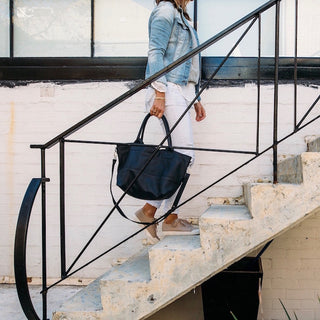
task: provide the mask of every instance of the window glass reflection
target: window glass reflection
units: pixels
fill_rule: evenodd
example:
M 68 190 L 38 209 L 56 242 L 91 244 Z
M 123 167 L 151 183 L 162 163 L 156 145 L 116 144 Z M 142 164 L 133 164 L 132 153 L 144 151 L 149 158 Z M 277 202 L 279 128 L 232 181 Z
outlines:
M 266 2 L 265 0 L 230 0 L 226 1 L 218 0 L 198 0 L 198 27 L 200 42 L 203 42 L 220 32 L 235 22 L 251 12 Z M 274 50 L 274 43 L 273 45 L 274 33 L 273 29 L 274 23 L 274 10 L 271 8 L 271 12 L 267 12 L 262 15 L 262 34 L 264 39 L 262 46 L 262 54 L 266 56 L 273 54 Z M 221 41 L 207 49 L 203 54 L 205 56 L 225 56 L 242 34 L 249 24 L 247 24 L 231 34 Z M 256 23 L 241 42 L 232 55 L 235 56 L 257 56 L 257 50 L 258 28 Z
M 91 20 L 91 4 L 90 0 L 56 0 L 52 1 L 48 0 L 14 0 L 14 56 L 32 56 L 36 57 L 59 56 L 90 56 Z
M 151 12 L 155 5 L 155 0 L 121 0 L 121 2 L 118 0 L 95 0 L 95 56 L 147 56 L 148 46 L 148 20 Z M 193 18 L 193 3 L 190 3 L 188 9 L 191 18 Z
M 13 0 L 14 6 L 14 56 L 19 57 L 89 57 L 91 53 L 91 0 Z M 95 6 L 95 56 L 147 56 L 148 48 L 148 20 L 151 12 L 155 5 L 155 0 L 94 0 Z M 210 38 L 266 2 L 266 0 L 198 0 L 198 32 L 201 43 Z M 305 0 L 299 2 L 298 56 L 311 57 L 320 57 L 320 48 L 319 24 L 320 18 L 320 0 Z M 281 4 L 280 47 L 280 56 L 294 56 L 295 1 L 283 0 Z M 273 8 L 262 14 L 262 56 L 274 56 L 274 41 L 275 9 Z M 9 15 L 9 0 L 0 0 L 0 57 L 6 57 L 10 56 Z M 256 57 L 258 49 L 258 24 L 256 23 L 234 51 L 233 56 Z M 247 24 L 203 52 L 203 56 L 225 56 L 229 51 L 248 25 Z M 194 2 L 189 2 L 188 11 L 193 20 L 193 10 Z
M 298 13 L 299 13 L 298 28 L 298 56 L 303 57 L 320 57 L 320 35 L 319 31 L 320 27 L 320 0 L 304 0 L 299 2 Z M 289 56 L 294 56 L 295 24 L 295 1 L 290 1 L 286 0 L 282 5 L 282 9 L 284 12 L 285 23 L 281 24 L 283 38 L 282 39 L 282 55 Z
M 9 1 L 5 0 L 0 0 L 0 57 L 8 57 L 10 54 L 10 49 L 9 28 Z
M 121 5 L 118 0 L 95 0 L 95 56 L 146 56 L 148 48 L 148 19 L 151 11 L 154 5 L 152 0 L 121 0 Z

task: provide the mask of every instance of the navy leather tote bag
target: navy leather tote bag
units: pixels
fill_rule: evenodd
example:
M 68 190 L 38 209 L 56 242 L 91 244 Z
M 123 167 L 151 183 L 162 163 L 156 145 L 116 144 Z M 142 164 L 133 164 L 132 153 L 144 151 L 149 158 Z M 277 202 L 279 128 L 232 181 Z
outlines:
M 144 119 L 142 123 L 136 139 L 134 143 L 122 144 L 117 144 L 117 153 L 119 162 L 117 172 L 117 185 L 130 196 L 140 199 L 147 200 L 161 200 L 170 198 L 187 179 L 187 169 L 191 161 L 191 157 L 180 153 L 173 150 L 168 122 L 164 116 L 160 119 L 163 121 L 168 143 L 168 146 L 163 146 L 160 148 L 153 146 L 144 145 L 143 139 L 146 125 L 150 117 L 149 113 Z

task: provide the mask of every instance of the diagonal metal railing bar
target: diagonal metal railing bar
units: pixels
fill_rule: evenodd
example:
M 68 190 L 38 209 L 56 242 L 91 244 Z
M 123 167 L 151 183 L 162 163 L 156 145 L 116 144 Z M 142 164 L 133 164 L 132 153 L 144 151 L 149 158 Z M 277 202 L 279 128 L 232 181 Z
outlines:
M 63 138 L 65 138 L 74 133 L 116 106 L 146 87 L 166 73 L 172 70 L 187 60 L 206 49 L 215 43 L 224 38 L 229 34 L 238 29 L 256 17 L 260 12 L 261 14 L 282 0 L 271 0 L 266 3 L 225 29 L 216 35 L 206 41 L 185 55 L 175 61 L 141 83 L 120 96 L 90 115 L 55 137 L 46 143 L 41 145 L 37 144 L 31 145 L 31 148 L 35 148 L 46 149 L 50 148 L 59 142 Z
M 149 225 L 145 225 L 147 226 L 140 228 L 140 229 L 124 239 L 120 242 L 110 248 L 91 260 L 87 262 L 83 265 L 75 270 L 65 275 L 66 276 L 57 281 L 52 284 L 46 288 L 46 292 L 47 291 L 58 284 L 80 271 L 91 264 L 99 259 L 105 255 L 118 247 L 124 243 L 140 233 L 150 226 Z M 151 224 L 155 223 L 158 223 L 162 217 L 161 217 L 157 219 Z M 44 290 L 40 292 L 40 293 L 44 292 Z
M 319 101 L 320 99 L 320 93 L 319 95 L 314 102 L 310 107 L 308 110 L 296 126 L 296 128 L 299 128 L 303 122 L 313 109 Z
M 294 120 L 293 118 L 294 124 L 294 128 L 296 128 L 297 124 L 297 82 L 298 76 L 297 72 L 298 60 L 298 24 L 299 8 L 298 0 L 295 0 L 295 33 L 294 52 Z
M 174 209 L 176 209 L 184 205 L 192 200 L 212 187 L 225 179 L 231 175 L 269 151 L 274 148 L 273 144 L 272 144 L 257 155 L 237 167 L 227 174 L 218 179 L 214 182 L 205 188 L 183 202 L 172 209 L 168 210 L 165 214 L 154 221 L 155 224 L 159 222 Z M 83 265 L 67 275 L 63 278 L 48 286 L 46 290 L 48 290 L 68 278 L 75 274 L 99 259 L 111 251 L 118 247 L 138 234 L 146 229 L 149 226 L 145 226 L 136 232 L 132 234 L 114 246 L 110 248 L 93 259 L 89 261 Z M 320 115 L 309 121 L 309 122 L 297 129 L 297 131 L 293 131 L 289 134 L 278 141 L 277 144 L 278 145 L 286 140 L 299 131 L 310 125 L 312 123 L 319 119 L 320 119 Z
M 228 173 L 208 186 L 192 196 L 177 206 L 176 208 L 178 208 L 184 205 L 192 200 L 212 187 L 223 180 L 239 170 L 253 161 L 268 151 L 274 148 L 274 144 L 272 144 L 272 145 L 268 147 L 261 152 L 259 154 L 245 162 L 244 163 Z M 320 118 L 320 114 L 314 118 L 304 125 L 294 130 L 289 134 L 276 142 L 276 145 L 278 145 L 306 127 Z
M 82 249 L 78 255 L 71 264 L 66 273 L 68 274 L 72 269 L 77 262 L 85 251 L 102 228 L 111 215 L 119 205 L 126 195 L 128 191 L 135 182 L 140 176 L 145 169 L 152 160 L 163 145 L 177 126 L 193 105 L 201 94 L 207 88 L 211 81 L 219 71 L 235 49 L 255 23 L 258 17 L 256 16 L 251 19 L 252 21 L 242 34 L 218 67 L 213 73 L 206 83 L 192 101 L 169 131 L 167 135 L 163 139 L 155 149 L 154 151 L 143 167 L 140 170 L 116 203 L 110 211 L 106 218 L 102 222 L 86 244 Z
M 96 230 L 87 243 L 83 248 L 78 255 L 71 264 L 67 270 L 65 274 L 65 277 L 69 275 L 70 272 L 74 266 L 91 243 L 99 232 L 116 209 L 116 205 L 113 206 L 113 207 Z
M 308 126 L 312 123 L 319 119 L 320 117 L 320 115 L 317 116 L 305 124 L 299 128 L 299 131 L 304 128 Z

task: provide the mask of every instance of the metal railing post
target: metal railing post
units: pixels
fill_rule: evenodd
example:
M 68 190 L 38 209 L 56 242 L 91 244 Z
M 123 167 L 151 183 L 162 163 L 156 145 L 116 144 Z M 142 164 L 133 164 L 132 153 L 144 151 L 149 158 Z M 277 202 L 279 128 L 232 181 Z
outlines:
M 298 51 L 297 53 L 298 47 L 298 0 L 295 0 L 295 44 L 294 63 L 294 130 L 298 129 L 297 128 L 297 57 Z
M 61 139 L 60 142 L 60 154 L 59 152 L 60 160 L 59 158 L 60 164 L 59 162 L 60 170 L 60 243 L 61 263 L 61 277 L 64 278 L 66 274 L 66 256 L 65 233 L 65 143 L 64 139 Z
M 41 184 L 42 202 L 42 303 L 43 319 L 46 320 L 47 318 L 47 269 L 46 246 L 46 180 L 45 155 L 45 150 L 43 147 L 41 150 L 41 176 L 42 180 Z
M 194 20 L 193 18 L 194 22 L 194 28 L 197 32 L 198 28 L 198 0 L 194 0 Z
M 10 58 L 13 58 L 14 56 L 14 20 L 14 4 L 13 0 L 10 0 L 9 5 L 10 18 L 9 25 L 9 32 L 10 42 L 10 46 L 9 50 Z
M 261 85 L 261 15 L 259 12 L 258 19 L 258 51 L 257 72 L 257 116 L 256 137 L 256 154 L 260 153 L 259 152 L 260 129 L 260 115 Z
M 274 61 L 275 59 L 274 82 L 274 108 L 273 131 L 273 182 L 276 183 L 278 179 L 277 174 L 277 158 L 278 132 L 278 97 L 279 75 L 279 35 L 280 25 L 279 21 L 280 17 L 280 1 L 277 1 L 276 5 L 275 24 L 275 54 Z
M 91 57 L 94 57 L 95 55 L 95 18 L 95 5 L 94 7 L 95 1 L 93 0 L 91 0 L 91 39 L 90 43 L 91 41 L 90 47 L 91 45 Z

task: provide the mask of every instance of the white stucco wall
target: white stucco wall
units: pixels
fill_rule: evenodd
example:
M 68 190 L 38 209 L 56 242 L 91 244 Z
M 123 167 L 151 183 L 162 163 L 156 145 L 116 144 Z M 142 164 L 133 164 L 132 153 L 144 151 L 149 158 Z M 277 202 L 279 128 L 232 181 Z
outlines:
M 40 151 L 28 148 L 30 144 L 44 143 L 127 90 L 131 83 L 121 82 L 97 82 L 72 84 L 37 83 L 12 88 L 0 87 L 1 178 L 0 203 L 2 213 L 0 239 L 0 276 L 1 282 L 13 281 L 13 245 L 17 216 L 24 193 L 31 178 L 40 176 Z M 66 144 L 66 198 L 67 254 L 69 264 L 90 237 L 112 206 L 108 190 L 111 163 L 114 146 Z M 207 119 L 201 123 L 194 123 L 195 146 L 201 147 L 255 150 L 256 88 L 252 83 L 244 86 L 211 88 L 203 93 L 203 101 L 207 110 Z M 78 132 L 69 138 L 90 139 L 103 141 L 133 141 L 141 120 L 144 116 L 144 90 Z M 262 157 L 193 200 L 180 210 L 183 217 L 198 217 L 207 207 L 207 198 L 224 197 L 236 197 L 242 195 L 242 184 L 249 181 L 264 180 L 271 180 L 272 170 L 272 155 L 269 151 Z M 58 145 L 47 151 L 47 176 L 52 180 L 47 184 L 48 244 L 48 278 L 59 277 L 59 188 Z M 184 199 L 191 196 L 250 158 L 252 156 L 198 151 L 196 156 L 196 160 Z M 131 223 L 126 221 L 115 212 L 107 226 L 103 228 L 98 237 L 89 248 L 82 263 L 104 251 L 138 228 Z M 30 224 L 28 246 L 28 276 L 36 278 L 41 276 L 40 253 L 40 198 L 38 194 L 34 207 Z M 75 278 L 93 278 L 104 272 L 118 259 L 126 258 L 141 247 L 142 236 L 138 236 L 84 270 L 75 275 Z M 261 150 L 270 145 L 272 141 L 272 129 L 273 85 L 263 85 L 262 90 L 261 123 Z M 279 100 L 279 139 L 292 130 L 293 86 L 288 84 L 280 85 Z M 279 146 L 279 158 L 306 151 L 304 140 L 306 136 L 319 133 L 319 122 L 315 123 Z M 299 86 L 299 114 L 308 109 L 319 93 L 319 86 Z M 130 216 L 143 202 L 125 197 L 123 207 Z M 153 136 L 158 142 L 161 137 L 154 121 L 153 125 L 148 128 L 150 142 Z M 310 116 L 314 115 L 319 108 L 317 106 Z M 116 190 L 116 195 L 122 194 Z

